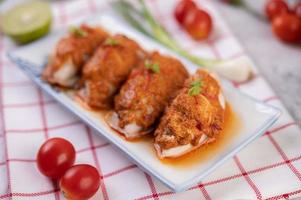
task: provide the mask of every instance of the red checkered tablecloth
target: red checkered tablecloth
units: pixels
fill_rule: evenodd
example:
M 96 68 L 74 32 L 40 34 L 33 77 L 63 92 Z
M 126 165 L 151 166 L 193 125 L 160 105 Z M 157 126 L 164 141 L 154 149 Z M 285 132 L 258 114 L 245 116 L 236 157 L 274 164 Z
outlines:
M 287 199 L 301 196 L 301 132 L 293 120 L 260 74 L 256 73 L 255 79 L 247 83 L 233 84 L 240 90 L 256 98 L 278 107 L 283 110 L 283 114 L 277 123 L 267 132 L 218 169 L 199 184 L 184 192 L 178 193 L 173 193 L 161 183 L 139 169 L 129 161 L 109 143 L 99 136 L 93 133 L 91 129 L 77 119 L 40 90 L 6 57 L 6 51 L 15 46 L 1 34 L 0 39 L 0 94 L 1 104 L 0 161 L 0 199 L 63 199 L 56 183 L 41 175 L 37 170 L 35 157 L 38 149 L 45 140 L 52 137 L 64 137 L 75 145 L 78 163 L 88 163 L 97 167 L 101 175 L 101 187 L 93 199 L 111 199 L 115 200 L 136 199 L 237 199 Z M 156 17 L 167 29 L 188 51 L 201 56 L 223 58 L 246 57 L 242 48 L 210 1 L 206 0 L 196 1 L 213 15 L 215 24 L 215 32 L 207 42 L 196 43 L 180 29 L 173 19 L 172 10 L 177 1 L 171 0 L 148 0 L 147 3 Z M 69 24 L 83 19 L 94 13 L 100 13 L 108 8 L 108 1 L 86 0 L 71 0 L 69 1 L 53 1 L 52 5 L 54 17 L 54 29 L 65 27 Z

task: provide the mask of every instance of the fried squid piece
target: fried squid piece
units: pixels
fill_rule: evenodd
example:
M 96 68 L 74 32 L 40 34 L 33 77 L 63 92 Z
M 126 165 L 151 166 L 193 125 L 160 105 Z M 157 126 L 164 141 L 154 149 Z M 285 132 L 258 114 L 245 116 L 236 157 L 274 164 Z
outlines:
M 125 136 L 126 139 L 132 139 L 137 138 L 153 130 L 153 125 L 163 112 L 165 108 L 174 96 L 177 91 L 183 86 L 185 80 L 188 76 L 188 74 L 181 62 L 173 58 L 161 55 L 157 52 L 154 52 L 141 62 L 138 67 L 133 70 L 126 82 L 122 87 L 119 94 L 115 98 L 115 112 L 111 113 L 107 116 L 107 121 L 110 126 Z
M 191 151 L 207 143 L 214 141 L 223 128 L 225 109 L 225 101 L 219 83 L 214 76 L 203 70 L 198 70 L 195 74 L 185 81 L 185 86 L 174 99 L 171 104 L 166 110 L 160 121 L 159 125 L 155 131 L 155 140 L 154 144 L 157 154 L 161 158 L 178 157 Z
M 61 39 L 56 46 L 55 52 L 51 57 L 47 66 L 43 72 L 42 76 L 44 80 L 45 80 L 52 84 L 68 88 L 72 88 L 75 84 L 79 78 L 78 74 L 79 75 L 84 64 L 91 56 L 96 49 L 109 35 L 105 31 L 98 27 L 91 27 L 84 24 L 79 27 L 75 27 L 70 29 L 69 35 Z
M 98 48 L 90 60 L 86 64 L 83 69 L 83 75 L 81 81 L 83 85 L 78 94 L 81 99 L 91 108 L 98 109 L 107 109 L 113 106 L 113 98 L 116 93 L 127 78 L 133 68 L 138 65 L 140 59 L 143 59 L 144 55 L 144 52 L 137 43 L 123 35 L 115 35 L 115 36 L 107 38 L 103 44 Z

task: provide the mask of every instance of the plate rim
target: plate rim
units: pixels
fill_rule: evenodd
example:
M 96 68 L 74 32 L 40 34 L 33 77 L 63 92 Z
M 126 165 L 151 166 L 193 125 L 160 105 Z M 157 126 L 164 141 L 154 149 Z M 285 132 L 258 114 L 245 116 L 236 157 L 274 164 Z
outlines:
M 250 143 L 260 136 L 273 124 L 277 121 L 281 114 L 281 110 L 278 108 L 261 101 L 242 92 L 238 90 L 236 90 L 231 86 L 227 86 L 230 90 L 235 92 L 241 95 L 255 103 L 261 105 L 266 108 L 269 108 L 270 115 L 266 121 L 261 124 L 250 136 L 232 150 L 226 154 L 223 158 L 216 161 L 211 166 L 206 169 L 202 171 L 192 178 L 180 184 L 175 184 L 159 174 L 151 168 L 144 162 L 131 153 L 129 151 L 126 147 L 122 145 L 116 140 L 108 134 L 102 133 L 107 131 L 102 128 L 96 125 L 91 119 L 84 115 L 78 110 L 74 110 L 75 107 L 72 105 L 68 105 L 66 101 L 62 100 L 59 92 L 55 91 L 50 85 L 40 79 L 39 76 L 35 76 L 31 71 L 27 70 L 28 65 L 35 66 L 35 64 L 29 62 L 14 56 L 12 51 L 7 54 L 10 59 L 23 71 L 28 75 L 30 79 L 34 82 L 42 89 L 58 102 L 78 117 L 85 123 L 86 123 L 96 131 L 100 135 L 105 138 L 116 147 L 125 154 L 128 158 L 145 171 L 149 172 L 155 177 L 162 182 L 171 189 L 176 192 L 181 192 L 198 183 L 204 178 L 210 174 L 227 160 L 231 158 L 245 147 Z
M 143 160 L 141 160 L 133 154 L 124 146 L 116 139 L 108 134 L 104 134 L 107 132 L 103 128 L 98 126 L 85 114 L 79 110 L 73 105 L 68 105 L 66 100 L 62 99 L 60 93 L 54 90 L 50 85 L 45 82 L 36 74 L 29 68 L 32 67 L 37 67 L 37 65 L 25 59 L 23 59 L 14 54 L 20 48 L 25 48 L 28 46 L 23 46 L 7 52 L 7 55 L 11 61 L 13 61 L 21 70 L 25 72 L 28 77 L 44 91 L 46 92 L 53 98 L 70 112 L 74 114 L 91 127 L 100 135 L 113 144 L 114 147 L 118 149 L 140 168 L 149 173 L 155 177 L 163 183 L 169 188 L 175 192 L 179 192 L 184 191 L 194 185 L 198 183 L 210 174 L 228 160 L 244 148 L 250 143 L 260 136 L 264 134 L 265 131 L 277 121 L 281 114 L 281 110 L 274 106 L 268 104 L 244 93 L 240 90 L 236 89 L 226 81 L 222 81 L 223 87 L 226 87 L 233 92 L 237 93 L 242 96 L 257 104 L 261 105 L 266 108 L 270 108 L 269 113 L 270 115 L 267 120 L 260 125 L 253 133 L 250 133 L 250 136 L 225 155 L 223 158 L 216 161 L 206 169 L 203 170 L 193 177 L 179 184 L 175 184 L 163 176 L 157 173 L 157 171 L 148 166 Z M 156 44 L 165 49 L 166 49 L 163 45 L 157 42 L 150 38 L 146 38 L 151 42 Z M 131 28 L 133 32 L 140 35 L 144 37 L 143 35 L 134 29 L 126 25 L 127 28 Z M 43 43 L 43 39 L 38 41 Z M 182 56 L 174 55 L 173 56 L 180 57 Z

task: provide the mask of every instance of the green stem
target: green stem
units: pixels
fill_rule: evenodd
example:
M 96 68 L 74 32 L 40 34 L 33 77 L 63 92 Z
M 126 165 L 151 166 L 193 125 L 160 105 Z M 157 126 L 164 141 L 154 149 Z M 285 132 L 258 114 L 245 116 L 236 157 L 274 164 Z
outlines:
M 144 0 L 139 0 L 142 6 L 142 12 L 150 25 L 152 29 L 155 38 L 160 42 L 176 52 L 182 56 L 193 62 L 199 66 L 206 67 L 210 67 L 214 64 L 218 62 L 219 61 L 214 60 L 202 59 L 189 53 L 182 48 L 181 47 L 176 41 L 172 39 L 168 32 L 158 23 L 156 21 L 150 12 L 145 4 Z
M 200 67 L 204 67 L 208 68 L 213 67 L 215 63 L 222 62 L 217 60 L 204 59 L 197 56 L 191 54 L 183 49 L 169 34 L 154 18 L 151 13 L 148 9 L 144 1 L 145 0 L 139 0 L 141 7 L 141 11 L 136 9 L 129 3 L 123 0 L 119 0 L 112 5 L 118 12 L 122 14 L 129 23 L 135 28 L 146 35 L 157 40 L 157 41 L 166 46 L 180 55 L 186 58 Z M 134 15 L 139 17 L 143 17 L 147 21 L 150 28 L 151 32 L 147 31 L 144 24 L 135 19 Z
M 131 15 L 134 14 L 135 14 L 139 16 L 143 16 L 142 14 L 131 5 L 127 2 L 123 0 L 119 0 L 119 1 L 112 3 L 114 9 L 115 9 L 120 13 L 121 13 L 124 18 L 134 27 L 141 32 L 147 36 L 153 38 L 152 34 L 147 31 L 141 24 L 138 20 L 136 20 L 134 16 Z
M 165 45 L 166 45 L 171 48 L 179 48 L 175 41 L 173 41 L 165 29 L 158 23 L 156 21 L 147 8 L 143 0 L 139 0 L 142 6 L 142 12 L 145 17 L 145 18 L 149 24 L 156 39 Z

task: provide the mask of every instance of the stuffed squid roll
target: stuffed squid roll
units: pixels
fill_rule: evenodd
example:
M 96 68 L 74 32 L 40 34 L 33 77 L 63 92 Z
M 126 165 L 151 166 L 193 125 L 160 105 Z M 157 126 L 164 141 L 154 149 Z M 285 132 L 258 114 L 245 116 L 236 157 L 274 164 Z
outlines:
M 89 61 L 86 64 L 83 69 L 83 74 L 81 82 L 83 86 L 80 90 L 78 94 L 80 97 L 89 107 L 99 109 L 107 109 L 112 107 L 114 95 L 116 94 L 123 83 L 127 78 L 133 68 L 138 64 L 139 60 L 144 57 L 144 52 L 137 43 L 123 35 L 115 35 L 115 36 L 107 38 L 104 42 L 96 51 Z
M 214 141 L 223 128 L 225 109 L 225 101 L 219 84 L 215 77 L 203 70 L 198 70 L 195 74 L 185 81 L 185 86 L 174 99 L 171 104 L 166 110 L 160 121 L 159 125 L 155 131 L 155 140 L 154 144 L 157 154 L 160 158 L 173 157 L 177 157 L 187 153 L 199 147 L 204 144 Z
M 115 98 L 115 111 L 107 116 L 107 121 L 111 127 L 121 133 L 127 139 L 133 139 L 141 136 L 151 131 L 155 122 L 158 118 L 163 113 L 164 109 L 175 95 L 178 90 L 182 87 L 185 80 L 188 76 L 188 73 L 180 61 L 170 57 L 161 55 L 157 52 L 154 52 L 141 62 L 139 66 L 132 71 L 126 82 L 122 87 L 119 94 Z
M 53 84 L 69 88 L 73 87 L 79 78 L 78 76 L 80 73 L 82 68 L 85 63 L 91 56 L 95 50 L 109 35 L 105 31 L 100 28 L 96 27 L 91 27 L 84 24 L 79 27 L 75 27 L 70 29 L 70 34 L 60 40 L 56 46 L 55 52 L 50 59 L 48 64 L 42 74 L 43 78 L 50 83 Z

